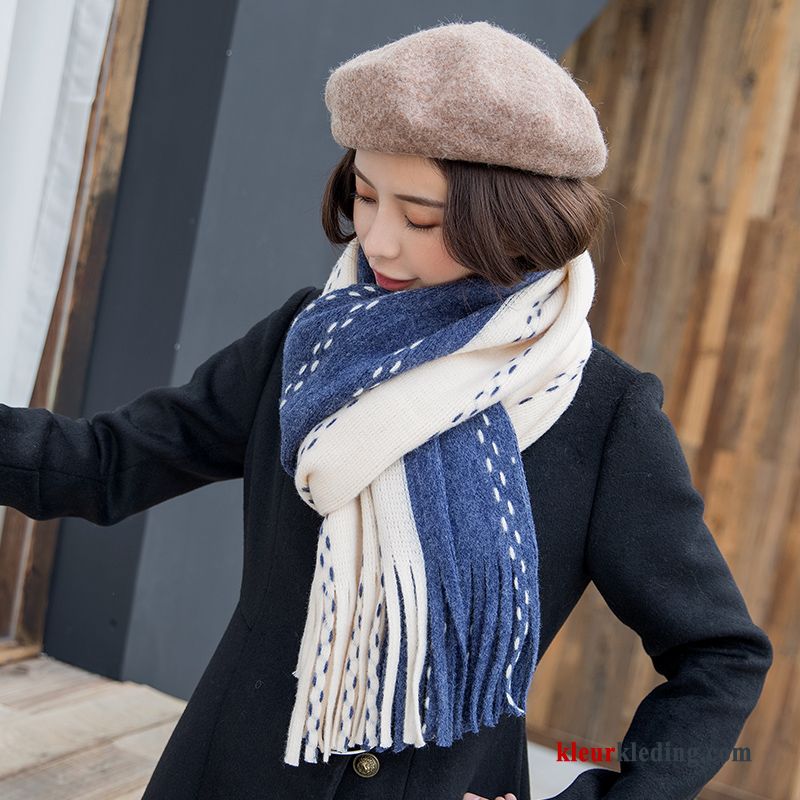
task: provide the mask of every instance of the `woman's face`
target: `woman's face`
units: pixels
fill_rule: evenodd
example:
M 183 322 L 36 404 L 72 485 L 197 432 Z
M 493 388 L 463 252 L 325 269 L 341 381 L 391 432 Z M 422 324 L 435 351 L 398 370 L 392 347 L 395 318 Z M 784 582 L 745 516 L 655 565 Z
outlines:
M 469 274 L 469 270 L 451 258 L 444 248 L 442 238 L 442 224 L 446 194 L 446 180 L 428 158 L 414 155 L 387 153 L 358 149 L 354 159 L 355 191 L 353 218 L 355 231 L 362 248 L 376 276 L 377 283 L 391 290 L 420 288 L 457 280 Z M 399 281 L 411 281 L 401 285 L 389 284 L 383 281 L 382 276 Z

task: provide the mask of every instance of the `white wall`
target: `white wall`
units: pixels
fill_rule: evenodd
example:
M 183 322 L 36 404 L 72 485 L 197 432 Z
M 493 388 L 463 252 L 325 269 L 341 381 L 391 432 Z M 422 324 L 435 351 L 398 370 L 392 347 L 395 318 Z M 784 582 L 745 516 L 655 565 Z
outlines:
M 91 108 L 115 0 L 0 0 L 0 401 L 11 406 L 28 406 L 64 265 Z

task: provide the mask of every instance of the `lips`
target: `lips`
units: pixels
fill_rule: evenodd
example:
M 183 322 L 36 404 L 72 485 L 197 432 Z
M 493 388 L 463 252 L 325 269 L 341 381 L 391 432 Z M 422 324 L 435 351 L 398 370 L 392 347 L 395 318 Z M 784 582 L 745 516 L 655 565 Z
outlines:
M 388 290 L 397 290 L 405 288 L 414 282 L 415 279 L 401 281 L 392 279 L 378 272 L 373 268 L 376 280 L 379 286 Z

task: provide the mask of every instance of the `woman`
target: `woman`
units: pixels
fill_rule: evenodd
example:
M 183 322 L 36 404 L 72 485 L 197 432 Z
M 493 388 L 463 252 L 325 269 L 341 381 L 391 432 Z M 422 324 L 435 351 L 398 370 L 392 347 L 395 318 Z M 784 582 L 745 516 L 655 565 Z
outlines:
M 105 525 L 214 480 L 244 477 L 245 561 L 240 599 L 226 632 L 168 743 L 143 797 L 174 800 L 265 797 L 388 798 L 530 797 L 524 713 L 532 673 L 591 579 L 618 617 L 638 633 L 657 670 L 668 679 L 641 700 L 622 745 L 670 742 L 673 748 L 732 747 L 757 700 L 773 655 L 767 635 L 756 626 L 702 516 L 703 510 L 674 429 L 662 410 L 663 388 L 656 375 L 639 371 L 591 337 L 586 317 L 594 296 L 594 271 L 587 249 L 605 221 L 606 202 L 584 178 L 601 171 L 607 152 L 593 109 L 567 73 L 536 47 L 486 22 L 424 30 L 345 62 L 330 77 L 325 91 L 335 140 L 348 149 L 327 183 L 322 222 L 330 241 L 346 245 L 322 290 L 309 286 L 199 367 L 185 386 L 153 389 L 122 408 L 75 421 L 40 409 L 0 408 L 0 500 L 37 519 L 77 515 Z M 620 772 L 596 768 L 582 773 L 558 798 L 693 797 L 723 765 L 724 754 L 689 761 L 623 761 Z

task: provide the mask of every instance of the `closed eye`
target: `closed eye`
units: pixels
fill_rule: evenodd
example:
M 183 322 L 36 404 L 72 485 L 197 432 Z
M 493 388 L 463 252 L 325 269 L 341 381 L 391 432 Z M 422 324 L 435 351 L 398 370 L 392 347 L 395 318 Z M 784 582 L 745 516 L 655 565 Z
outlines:
M 436 225 L 417 225 L 412 222 L 405 216 L 405 226 L 411 229 L 421 231 L 429 231 L 436 227 Z M 376 202 L 372 199 L 364 196 L 357 192 L 353 192 L 353 198 L 359 202 L 371 204 Z

